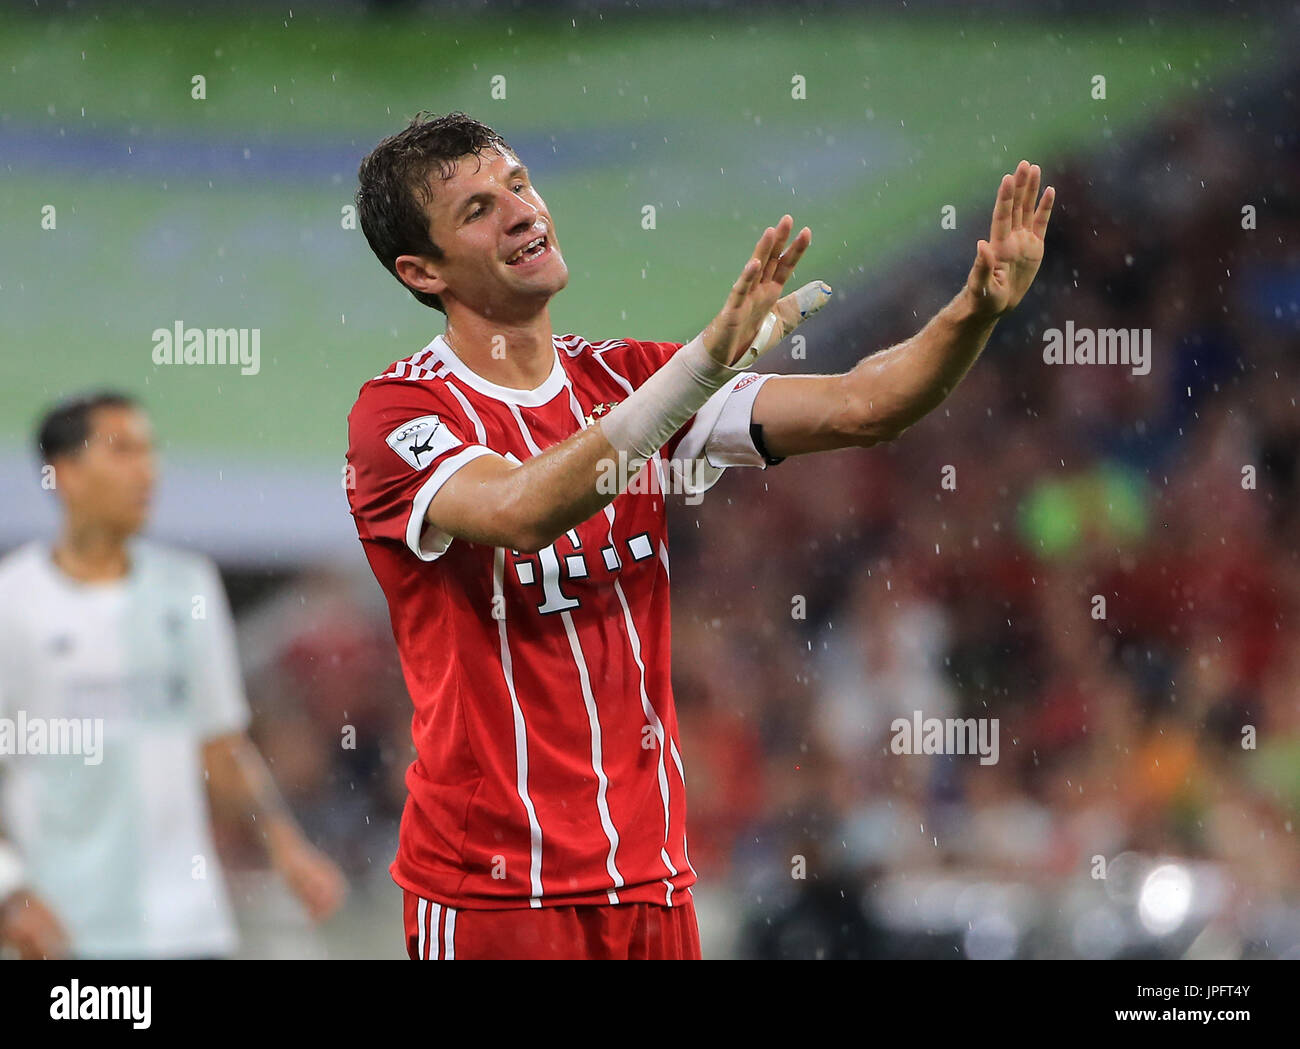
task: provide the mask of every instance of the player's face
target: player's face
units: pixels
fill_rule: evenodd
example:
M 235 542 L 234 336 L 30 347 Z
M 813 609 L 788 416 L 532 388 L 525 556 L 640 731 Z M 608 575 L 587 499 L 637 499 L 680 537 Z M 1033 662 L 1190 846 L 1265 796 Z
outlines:
M 549 211 L 518 158 L 498 149 L 459 159 L 452 179 L 435 184 L 431 229 L 433 239 L 446 257 L 434 266 L 447 291 L 436 291 L 445 301 L 455 298 L 486 317 L 532 299 L 543 303 L 567 285 L 568 274 Z M 540 237 L 542 246 L 520 255 L 518 250 Z
M 62 493 L 69 509 L 82 519 L 122 534 L 134 534 L 146 521 L 155 480 L 155 465 L 152 431 L 148 419 L 138 410 L 126 407 L 103 407 L 93 411 L 86 446 L 77 452 L 63 457 L 56 464 L 56 489 Z

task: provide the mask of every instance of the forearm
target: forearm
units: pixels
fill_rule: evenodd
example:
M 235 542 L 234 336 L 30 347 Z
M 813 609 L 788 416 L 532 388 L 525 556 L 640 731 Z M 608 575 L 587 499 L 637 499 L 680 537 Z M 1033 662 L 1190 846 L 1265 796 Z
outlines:
M 445 533 L 483 544 L 536 552 L 609 505 L 655 453 L 728 380 L 743 373 L 712 360 L 700 337 L 682 347 L 668 362 L 596 423 L 517 465 L 510 465 L 500 458 L 484 456 L 467 464 L 431 499 L 425 520 Z
M 496 508 L 495 514 L 466 514 L 459 522 L 441 491 L 431 503 L 425 519 L 462 539 L 490 546 L 503 546 L 529 553 L 540 549 L 600 511 L 618 495 L 618 489 L 602 480 L 609 476 L 609 464 L 616 460 L 616 452 L 599 426 L 586 428 L 517 465 L 499 469 L 486 465 L 489 457 L 470 463 L 460 471 L 468 483 L 454 493 L 457 508 L 464 503 Z
M 907 340 L 862 360 L 842 379 L 848 411 L 848 435 L 856 445 L 893 439 L 940 404 L 954 389 L 980 355 L 998 318 L 978 309 L 974 296 L 966 286 L 920 330 Z
M 273 868 L 278 872 L 315 920 L 322 920 L 336 910 L 346 893 L 346 882 L 338 868 L 308 842 L 289 812 L 259 752 L 242 732 L 210 740 L 203 750 L 209 773 L 209 790 L 215 806 L 236 813 L 241 819 L 252 821 L 257 838 Z
M 210 741 L 204 750 L 210 796 L 215 810 L 237 820 L 251 823 L 258 841 L 273 863 L 279 851 L 301 839 L 300 831 L 261 756 L 248 738 L 241 733 Z
M 603 439 L 596 444 L 596 478 L 593 492 L 584 490 L 575 510 L 551 519 L 545 533 L 556 536 L 591 516 L 626 488 L 632 476 L 641 470 L 688 420 L 727 382 L 743 373 L 714 359 L 702 335 L 688 342 L 663 366 L 591 428 L 600 431 Z M 599 500 L 594 509 L 586 509 L 593 500 Z

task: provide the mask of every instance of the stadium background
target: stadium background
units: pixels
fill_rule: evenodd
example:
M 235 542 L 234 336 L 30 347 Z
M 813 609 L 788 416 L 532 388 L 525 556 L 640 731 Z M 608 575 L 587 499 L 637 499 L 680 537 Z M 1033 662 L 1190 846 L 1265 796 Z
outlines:
M 1081 19 L 1033 5 L 767 8 L 603 5 L 320 6 L 90 5 L 62 14 L 0 13 L 0 314 L 0 550 L 52 529 L 56 517 L 29 447 L 35 418 L 55 398 L 105 384 L 140 395 L 157 426 L 164 468 L 152 535 L 217 557 L 235 604 L 257 739 L 306 831 L 348 870 L 354 892 L 339 918 L 313 931 L 237 828 L 222 829 L 247 956 L 400 957 L 400 896 L 388 877 L 409 754 L 409 709 L 381 597 L 364 563 L 341 489 L 346 414 L 362 381 L 428 342 L 444 320 L 403 293 L 341 218 L 361 155 L 418 109 L 464 109 L 495 127 L 525 158 L 557 221 L 572 279 L 551 307 L 555 331 L 686 341 L 711 317 L 760 230 L 788 210 L 815 235 L 800 274 L 830 281 L 837 297 L 807 330 L 808 360 L 774 351 L 762 370 L 833 371 L 912 333 L 961 286 L 1001 173 L 1029 157 L 1059 191 L 1043 273 L 953 398 L 891 446 L 795 459 L 765 472 L 733 470 L 698 506 L 671 505 L 675 666 L 701 931 L 707 957 L 1300 956 L 1300 568 L 1297 564 L 1297 232 L 1297 23 L 1282 8 L 1103 5 Z M 889 754 L 889 721 L 919 709 L 929 716 L 999 717 L 1001 761 Z M 1152 371 L 1043 365 L 1041 331 L 1065 325 L 1153 329 Z M 151 331 L 176 324 L 261 329 L 261 371 L 153 364 Z M 358 726 L 358 750 L 340 748 L 340 725 Z M 1093 594 L 1107 596 L 1107 620 L 1089 618 Z M 807 77 L 807 101 L 790 98 L 793 74 Z M 1240 746 L 1244 724 L 1257 727 L 1258 749 Z M 40 228 L 45 204 L 57 206 L 57 229 Z M 193 75 L 206 76 L 206 100 L 191 99 Z M 1258 487 L 1242 489 L 1242 466 L 1257 467 Z

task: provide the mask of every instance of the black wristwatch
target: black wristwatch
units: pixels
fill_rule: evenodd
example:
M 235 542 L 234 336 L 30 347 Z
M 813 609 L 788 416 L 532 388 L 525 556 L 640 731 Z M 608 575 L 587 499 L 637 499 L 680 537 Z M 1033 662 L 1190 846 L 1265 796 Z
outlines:
M 762 438 L 762 425 L 751 421 L 750 428 L 750 434 L 753 444 L 768 466 L 776 465 L 784 461 L 785 457 L 772 457 L 769 453 Z

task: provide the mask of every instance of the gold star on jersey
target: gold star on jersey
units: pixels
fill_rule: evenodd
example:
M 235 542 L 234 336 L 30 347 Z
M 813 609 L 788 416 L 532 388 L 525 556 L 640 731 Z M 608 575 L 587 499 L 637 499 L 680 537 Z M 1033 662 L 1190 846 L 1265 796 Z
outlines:
M 622 402 L 616 401 L 608 404 L 602 403 L 594 405 L 591 414 L 585 417 L 584 422 L 584 427 L 589 427 L 593 425 L 596 418 L 608 413 L 613 407 Z

